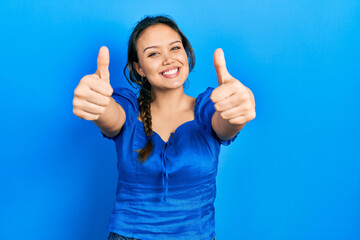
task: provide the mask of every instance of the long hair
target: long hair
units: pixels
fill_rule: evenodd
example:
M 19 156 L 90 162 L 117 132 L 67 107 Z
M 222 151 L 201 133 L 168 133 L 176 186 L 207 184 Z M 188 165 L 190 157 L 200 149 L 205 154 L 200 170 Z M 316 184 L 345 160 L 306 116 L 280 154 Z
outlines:
M 155 97 L 151 90 L 151 85 L 147 79 L 138 74 L 138 72 L 133 68 L 133 63 L 139 64 L 136 45 L 139 38 L 142 32 L 149 27 L 158 24 L 164 24 L 170 27 L 179 34 L 189 62 L 189 72 L 191 72 L 195 65 L 195 55 L 192 47 L 190 43 L 174 21 L 170 17 L 164 16 L 146 16 L 136 25 L 130 36 L 128 44 L 128 59 L 123 71 L 126 78 L 133 87 L 141 89 L 138 99 L 140 117 L 145 129 L 146 136 L 151 136 L 153 133 L 150 103 L 154 101 Z M 153 149 L 153 144 L 151 139 L 149 138 L 144 148 L 137 150 L 138 154 L 138 160 L 142 163 L 144 163 L 151 153 Z M 128 67 L 128 71 L 129 77 L 126 75 Z

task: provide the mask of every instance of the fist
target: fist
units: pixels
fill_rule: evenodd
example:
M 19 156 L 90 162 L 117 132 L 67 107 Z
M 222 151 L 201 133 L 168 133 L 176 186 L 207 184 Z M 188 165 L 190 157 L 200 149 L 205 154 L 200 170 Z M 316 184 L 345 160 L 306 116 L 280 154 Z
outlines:
M 220 113 L 221 118 L 228 121 L 231 124 L 237 125 L 241 125 L 254 119 L 256 115 L 255 110 L 255 103 L 254 96 L 250 89 L 245 86 L 239 81 L 231 76 L 227 70 L 225 60 L 224 54 L 222 49 L 217 49 L 214 54 L 214 64 L 219 84 L 219 87 L 215 88 L 211 94 L 210 99 L 214 102 L 216 111 Z
M 113 90 L 110 84 L 109 73 L 109 52 L 107 47 L 101 47 L 99 51 L 97 62 L 97 71 L 93 74 L 84 76 L 80 81 L 74 92 L 73 105 L 73 113 L 77 116 L 82 119 L 91 120 L 97 120 L 105 110 L 109 104 Z

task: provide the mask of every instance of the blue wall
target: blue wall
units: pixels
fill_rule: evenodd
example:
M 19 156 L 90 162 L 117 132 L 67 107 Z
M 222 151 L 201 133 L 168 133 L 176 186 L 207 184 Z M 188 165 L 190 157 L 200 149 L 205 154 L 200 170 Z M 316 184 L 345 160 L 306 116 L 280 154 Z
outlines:
M 106 223 L 114 202 L 117 176 L 114 143 L 102 138 L 96 126 L 73 115 L 72 110 L 73 92 L 81 77 L 96 71 L 96 59 L 99 47 L 106 44 L 110 50 L 111 86 L 128 86 L 122 74 L 126 54 L 126 42 L 133 26 L 146 14 L 169 14 L 175 19 L 194 47 L 197 60 L 196 67 L 189 77 L 188 95 L 196 96 L 209 86 L 216 87 L 217 82 L 212 60 L 214 50 L 221 46 L 224 50 L 229 72 L 255 93 L 257 117 L 244 128 L 238 138 L 231 146 L 222 148 L 217 180 L 216 223 L 217 239 L 280 240 L 321 239 L 360 239 L 360 158 L 359 143 L 360 101 L 358 91 L 360 87 L 360 2 L 356 0 L 300 1 L 291 0 L 253 1 L 103 1 L 0 1 L 1 54 L 0 61 L 1 96 L 0 193 L 0 239 L 75 239 L 107 239 Z

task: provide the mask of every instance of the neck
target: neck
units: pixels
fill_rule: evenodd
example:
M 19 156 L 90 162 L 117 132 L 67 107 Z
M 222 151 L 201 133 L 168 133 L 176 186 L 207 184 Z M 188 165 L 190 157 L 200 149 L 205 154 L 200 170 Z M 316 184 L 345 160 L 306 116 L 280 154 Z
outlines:
M 178 111 L 182 109 L 186 106 L 186 101 L 188 97 L 184 92 L 183 86 L 179 88 L 170 90 L 163 91 L 155 89 L 153 89 L 153 93 L 155 94 L 155 98 L 154 102 L 151 103 L 151 106 L 152 112 L 161 112 L 169 114 Z

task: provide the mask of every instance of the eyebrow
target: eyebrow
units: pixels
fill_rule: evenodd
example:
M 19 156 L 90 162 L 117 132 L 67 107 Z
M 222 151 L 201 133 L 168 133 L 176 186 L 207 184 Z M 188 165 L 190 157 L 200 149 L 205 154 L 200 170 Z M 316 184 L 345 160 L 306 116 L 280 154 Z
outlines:
M 146 48 L 145 48 L 143 52 L 144 52 L 149 49 L 152 48 L 157 48 L 160 46 L 150 46 Z M 181 43 L 181 41 L 179 40 L 175 40 L 177 41 L 174 41 L 170 43 L 169 42 L 169 46 L 173 44 L 178 43 L 178 42 Z

